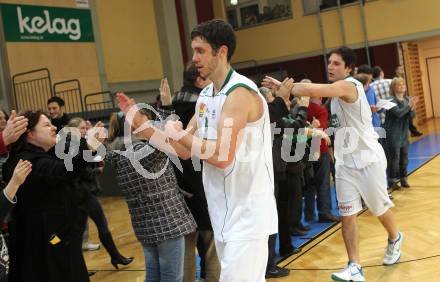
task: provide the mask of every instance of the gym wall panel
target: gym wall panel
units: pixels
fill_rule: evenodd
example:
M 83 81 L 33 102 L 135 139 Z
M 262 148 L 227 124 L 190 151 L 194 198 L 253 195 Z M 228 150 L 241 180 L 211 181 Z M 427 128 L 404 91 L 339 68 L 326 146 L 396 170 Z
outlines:
M 292 1 L 293 19 L 267 24 L 261 25 L 251 28 L 241 29 L 236 32 L 237 40 L 237 47 L 236 52 L 233 58 L 233 62 L 238 62 L 252 60 L 267 60 L 289 56 L 295 54 L 303 54 L 320 48 L 320 37 L 318 21 L 315 16 L 301 17 L 302 4 L 298 1 Z M 337 32 L 337 27 L 327 25 L 331 32 Z M 214 0 L 217 1 L 224 1 L 222 0 Z
M 353 6 L 348 6 L 342 9 L 342 13 L 344 25 L 344 29 L 346 36 L 347 44 L 355 44 L 364 41 L 364 36 L 361 18 L 361 11 L 358 5 Z M 325 25 L 334 25 L 339 27 L 339 19 L 338 16 L 335 20 L 326 22 Z M 342 44 L 342 39 L 338 42 L 333 42 L 330 46 L 338 46 Z M 338 13 L 332 12 L 326 12 L 322 14 L 326 17 Z M 336 34 L 329 33 L 327 36 L 333 36 Z M 339 34 L 341 33 L 339 30 Z
M 369 39 L 373 41 L 402 36 L 417 33 L 440 30 L 440 1 L 436 0 L 380 0 L 368 3 L 365 6 L 368 27 Z
M 9 65 L 11 75 L 35 69 L 47 67 L 51 73 L 53 83 L 65 80 L 75 79 L 79 79 L 83 94 L 101 91 L 95 46 L 94 43 L 59 43 L 41 42 L 37 43 L 27 42 L 22 43 L 14 42 L 9 42 L 7 46 Z
M 419 47 L 420 55 L 420 65 L 422 73 L 422 77 L 424 94 L 426 109 L 427 118 L 435 117 L 434 110 L 437 108 L 433 106 L 435 101 L 440 101 L 440 93 L 435 92 L 432 88 L 432 84 L 439 80 L 437 79 L 439 71 L 432 67 L 437 64 L 431 64 L 436 60 L 440 59 L 440 37 L 436 37 L 423 40 L 417 42 Z M 432 65 L 429 66 L 428 67 L 427 63 Z
M 320 34 L 318 20 L 316 15 L 303 15 L 302 0 L 291 0 L 293 15 L 292 19 L 239 30 L 236 32 L 238 44 L 236 53 L 232 62 L 240 62 L 254 59 L 258 61 L 280 61 L 293 58 L 308 57 L 312 54 L 319 54 L 321 50 Z M 431 32 L 440 32 L 440 0 L 378 0 L 365 3 L 365 14 L 369 41 L 374 45 L 397 41 L 406 36 L 413 36 L 418 33 Z M 364 39 L 360 9 L 359 5 L 345 6 L 342 11 L 347 44 L 361 46 Z M 326 48 L 331 49 L 342 45 L 341 29 L 339 25 L 339 18 L 336 10 L 322 11 Z M 224 11 L 218 6 L 223 4 L 223 0 L 213 0 L 215 17 L 225 18 Z
M 125 1 L 115 0 L 96 0 L 97 13 L 104 57 L 105 70 L 109 84 L 110 83 L 162 79 L 163 74 L 163 68 L 161 58 L 161 53 L 158 36 L 159 31 L 156 23 L 153 0 L 129 0 Z M 177 38 L 175 43 L 179 44 Z

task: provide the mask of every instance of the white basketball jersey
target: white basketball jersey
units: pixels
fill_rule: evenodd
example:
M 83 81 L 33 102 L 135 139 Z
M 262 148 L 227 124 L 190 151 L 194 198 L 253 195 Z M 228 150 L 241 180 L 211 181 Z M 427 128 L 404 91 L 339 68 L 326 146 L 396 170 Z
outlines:
M 378 135 L 375 131 L 372 122 L 372 113 L 364 91 L 363 85 L 358 81 L 352 77 L 348 77 L 344 80 L 354 83 L 357 89 L 358 97 L 355 102 L 349 103 L 337 97 L 332 98 L 331 105 L 331 124 L 335 129 L 335 142 L 334 146 L 335 150 L 336 165 L 342 165 L 353 168 L 359 169 L 365 167 L 374 162 L 384 159 L 384 152 L 382 147 L 378 141 Z
M 224 84 L 220 91 L 215 95 L 213 83 L 203 89 L 197 102 L 195 115 L 197 119 L 199 137 L 211 140 L 217 140 L 217 130 L 223 105 L 231 92 L 238 87 L 243 87 L 250 90 L 260 97 L 264 105 L 264 112 L 261 118 L 255 122 L 248 123 L 244 129 L 244 136 L 233 161 L 227 168 L 221 169 L 204 162 L 203 173 L 203 179 L 209 212 L 216 240 L 224 242 L 236 240 L 249 240 L 263 238 L 271 234 L 277 233 L 277 214 L 274 193 L 270 122 L 268 108 L 263 96 L 259 93 L 258 88 L 252 81 L 231 69 Z

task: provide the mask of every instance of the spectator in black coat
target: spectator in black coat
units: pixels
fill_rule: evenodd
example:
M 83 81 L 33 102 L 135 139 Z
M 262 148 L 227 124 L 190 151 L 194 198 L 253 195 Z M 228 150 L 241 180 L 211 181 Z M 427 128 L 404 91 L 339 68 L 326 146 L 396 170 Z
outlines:
M 271 90 L 262 86 L 259 91 L 267 98 L 270 119 L 271 123 L 276 123 L 276 128 L 281 132 L 272 132 L 274 135 L 273 147 L 272 147 L 274 171 L 275 196 L 277 204 L 278 216 L 278 225 L 280 245 L 279 249 L 282 256 L 299 252 L 300 250 L 292 245 L 288 221 L 292 214 L 292 198 L 290 194 L 291 190 L 288 186 L 286 174 L 287 163 L 282 158 L 282 143 L 285 127 L 293 128 L 295 132 L 300 128 L 304 127 L 307 116 L 307 106 L 303 105 L 295 116 L 293 120 L 288 121 L 282 119 L 288 116 L 291 103 L 290 98 L 290 81 L 286 81 L 276 92 L 274 99 L 270 94 Z M 268 262 L 266 270 L 266 278 L 277 278 L 287 276 L 290 270 L 278 267 L 275 261 L 275 245 L 276 235 L 270 235 L 268 240 L 269 251 Z
M 10 224 L 10 266 L 9 281 L 57 282 L 61 281 L 78 282 L 89 281 L 88 275 L 81 250 L 81 241 L 82 229 L 76 224 L 79 213 L 79 200 L 71 183 L 85 165 L 85 161 L 82 158 L 82 152 L 88 148 L 84 138 L 80 141 L 78 154 L 72 160 L 73 170 L 69 171 L 62 160 L 47 152 L 56 145 L 56 130 L 47 117 L 40 112 L 28 111 L 22 114 L 28 121 L 27 130 L 12 147 L 9 158 L 3 168 L 3 175 L 6 182 L 12 178 L 14 168 L 21 159 L 32 162 L 32 171 L 23 184 L 17 195 L 19 199 L 12 214 L 12 220 Z
M 111 258 L 112 265 L 117 269 L 119 269 L 118 264 L 127 265 L 133 261 L 133 257 L 129 257 L 127 258 L 121 255 L 114 242 L 113 237 L 108 226 L 108 223 L 102 207 L 96 195 L 101 191 L 97 177 L 102 171 L 102 167 L 98 167 L 98 162 L 88 162 L 85 168 L 75 182 L 77 190 L 85 196 L 83 204 L 80 208 L 84 211 L 85 218 L 80 218 L 80 224 L 85 223 L 84 229 L 87 229 L 87 216 L 88 216 L 93 220 L 97 227 L 99 239 L 107 251 Z M 81 118 L 72 118 L 67 125 L 68 127 L 77 128 L 82 138 L 86 138 L 87 123 Z M 98 122 L 95 126 L 103 126 L 102 122 Z M 99 154 L 94 159 L 99 159 Z M 89 231 L 87 230 L 84 233 Z

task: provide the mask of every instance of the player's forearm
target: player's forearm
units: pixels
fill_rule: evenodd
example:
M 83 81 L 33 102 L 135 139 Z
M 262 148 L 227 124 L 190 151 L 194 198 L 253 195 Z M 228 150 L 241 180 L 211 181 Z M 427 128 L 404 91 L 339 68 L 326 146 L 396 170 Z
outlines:
M 226 168 L 231 162 L 228 150 L 221 154 L 220 146 L 216 143 L 219 141 L 212 141 L 203 139 L 190 134 L 186 134 L 178 141 L 181 145 L 191 152 L 191 155 L 196 157 L 207 162 L 212 165 L 219 168 Z
M 142 137 L 150 141 L 151 144 L 160 150 L 166 153 L 170 153 L 179 157 L 182 159 L 189 159 L 191 155 L 190 151 L 176 141 L 168 138 L 166 136 L 161 130 L 151 125 L 150 127 L 138 133 L 140 137 Z
M 335 87 L 331 84 L 325 84 L 305 83 L 295 83 L 294 86 L 291 91 L 292 95 L 297 96 L 320 97 L 335 97 L 339 96 L 340 91 Z

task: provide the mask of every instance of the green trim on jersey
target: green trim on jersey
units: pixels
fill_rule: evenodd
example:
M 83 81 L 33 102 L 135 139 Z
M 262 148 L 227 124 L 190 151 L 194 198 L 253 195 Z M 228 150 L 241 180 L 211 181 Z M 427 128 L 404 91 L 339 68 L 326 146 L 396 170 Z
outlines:
M 231 67 L 224 82 L 222 86 L 219 90 L 219 92 L 223 89 L 230 80 L 232 75 L 234 71 L 235 70 Z
M 254 92 L 256 92 L 256 90 L 246 84 L 242 83 L 238 83 L 230 87 L 224 95 L 227 96 L 234 90 L 239 87 L 241 87 L 245 88 Z
M 205 87 L 199 95 L 199 96 L 204 97 L 210 97 L 213 96 L 209 94 L 213 91 L 208 91 L 212 88 L 210 86 L 206 86 L 208 87 Z

